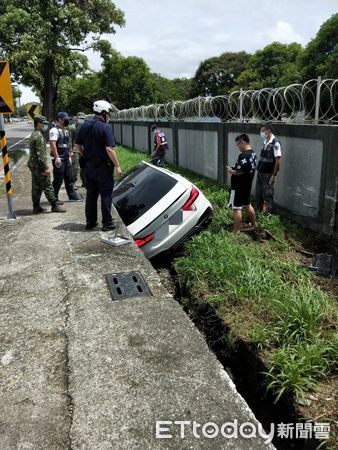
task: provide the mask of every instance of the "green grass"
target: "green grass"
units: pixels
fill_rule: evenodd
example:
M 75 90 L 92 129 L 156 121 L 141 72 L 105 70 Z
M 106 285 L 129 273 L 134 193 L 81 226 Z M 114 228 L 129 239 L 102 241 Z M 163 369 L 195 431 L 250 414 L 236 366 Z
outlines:
M 269 368 L 267 375 L 269 381 L 268 388 L 274 391 L 276 402 L 286 392 L 291 392 L 299 399 L 305 396 L 309 390 L 315 390 L 318 383 L 332 372 L 338 359 L 337 324 L 338 314 L 334 296 L 322 290 L 316 281 L 316 275 L 300 265 L 297 256 L 289 242 L 298 243 L 303 239 L 305 232 L 295 225 L 275 215 L 258 215 L 257 221 L 259 228 L 269 231 L 275 238 L 261 245 L 244 234 L 236 235 L 230 232 L 232 221 L 232 211 L 227 207 L 228 190 L 214 182 L 186 170 L 173 169 L 189 179 L 202 190 L 214 207 L 214 217 L 212 223 L 207 230 L 191 239 L 185 246 L 185 256 L 175 259 L 175 267 L 182 281 L 186 284 L 193 299 L 197 302 L 207 302 L 213 305 L 224 320 L 231 327 L 234 339 L 239 338 L 252 342 L 262 354 L 268 362 Z M 130 150 L 118 149 L 120 163 L 125 170 L 143 159 L 150 160 L 147 156 Z
M 147 154 L 142 153 L 127 149 L 123 147 L 117 145 L 116 149 L 120 165 L 124 173 L 128 171 L 129 169 L 143 160 L 148 161 L 150 161 L 150 156 Z

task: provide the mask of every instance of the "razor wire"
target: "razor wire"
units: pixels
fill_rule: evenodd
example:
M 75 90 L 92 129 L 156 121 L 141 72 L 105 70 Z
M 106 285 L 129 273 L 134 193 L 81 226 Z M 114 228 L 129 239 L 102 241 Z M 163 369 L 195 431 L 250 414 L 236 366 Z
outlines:
M 325 79 L 320 78 L 307 81 L 303 84 L 293 84 L 288 86 L 275 88 L 264 88 L 257 90 L 238 90 L 225 95 L 201 97 L 201 96 L 184 101 L 172 101 L 167 103 L 146 105 L 117 111 L 111 115 L 114 120 L 161 121 L 215 120 L 226 122 L 254 122 L 271 121 L 275 122 L 324 123 L 334 124 L 338 123 L 338 79 Z

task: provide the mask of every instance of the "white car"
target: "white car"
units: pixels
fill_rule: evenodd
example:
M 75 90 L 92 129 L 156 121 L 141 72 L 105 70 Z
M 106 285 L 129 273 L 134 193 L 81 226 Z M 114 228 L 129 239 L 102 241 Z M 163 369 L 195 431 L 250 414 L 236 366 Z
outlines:
M 147 258 L 152 258 L 160 254 L 174 250 L 185 240 L 202 229 L 210 223 L 213 210 L 212 206 L 200 190 L 189 181 L 183 177 L 166 169 L 161 168 L 143 161 L 126 173 L 114 187 L 113 196 L 113 204 L 134 239 L 135 243 L 142 249 Z

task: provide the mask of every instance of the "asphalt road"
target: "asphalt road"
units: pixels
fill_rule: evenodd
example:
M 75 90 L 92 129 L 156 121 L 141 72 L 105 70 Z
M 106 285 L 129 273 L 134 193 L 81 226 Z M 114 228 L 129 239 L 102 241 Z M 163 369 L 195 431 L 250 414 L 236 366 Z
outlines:
M 30 136 L 33 130 L 33 125 L 26 122 L 19 122 L 10 124 L 5 123 L 5 129 L 7 144 L 7 149 L 10 150 L 24 148 L 27 143 Z

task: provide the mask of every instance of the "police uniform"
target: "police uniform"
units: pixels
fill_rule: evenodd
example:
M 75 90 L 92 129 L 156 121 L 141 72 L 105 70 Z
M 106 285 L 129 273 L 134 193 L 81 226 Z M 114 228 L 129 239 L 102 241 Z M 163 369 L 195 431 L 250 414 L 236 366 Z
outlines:
M 115 148 L 115 140 L 111 126 L 107 125 L 99 116 L 94 116 L 94 118 L 82 124 L 76 138 L 76 144 L 82 146 L 83 150 L 83 158 L 85 159 L 86 175 L 86 187 L 87 191 L 85 212 L 86 214 L 87 228 L 92 228 L 97 222 L 97 203 L 99 194 L 101 199 L 102 223 L 104 227 L 112 225 L 111 207 L 112 203 L 112 195 L 114 183 L 114 166 L 107 153 L 106 147 Z
M 56 198 L 50 177 L 41 174 L 47 170 L 48 170 L 46 142 L 42 133 L 40 130 L 34 130 L 30 137 L 29 146 L 30 156 L 27 164 L 31 172 L 32 178 L 32 197 L 34 212 L 42 212 L 40 208 L 40 200 L 43 191 L 49 203 L 53 206 L 56 205 Z
M 157 128 L 156 128 L 154 132 L 154 139 L 155 149 L 157 148 L 158 149 L 154 151 L 152 155 L 151 155 L 153 159 L 151 161 L 152 164 L 155 165 L 162 167 L 164 166 L 164 162 L 165 154 L 168 149 L 168 146 L 165 134 L 164 132 Z
M 68 131 L 66 129 L 62 129 L 58 124 L 51 128 L 49 134 L 49 141 L 55 141 L 58 152 L 59 157 L 61 160 L 61 166 L 56 168 L 55 162 L 55 158 L 52 159 L 53 169 L 53 185 L 56 198 L 57 198 L 64 179 L 67 194 L 70 200 L 79 200 L 74 188 L 72 165 L 69 158 L 70 144 L 70 140 Z
M 261 150 L 260 159 L 258 163 L 257 171 L 256 188 L 256 202 L 258 206 L 262 205 L 265 203 L 267 207 L 267 212 L 272 212 L 273 208 L 273 204 L 274 188 L 273 184 L 269 183 L 274 170 L 276 159 L 277 157 L 281 157 L 281 146 L 279 142 L 273 134 L 269 141 L 264 143 Z

